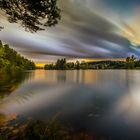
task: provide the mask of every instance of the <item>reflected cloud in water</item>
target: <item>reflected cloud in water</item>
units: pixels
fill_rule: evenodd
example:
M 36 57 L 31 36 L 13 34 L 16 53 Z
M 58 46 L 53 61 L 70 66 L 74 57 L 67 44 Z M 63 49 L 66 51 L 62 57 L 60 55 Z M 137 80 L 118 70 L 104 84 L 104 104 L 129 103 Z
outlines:
M 88 133 L 100 135 L 105 135 L 119 139 L 120 138 L 128 137 L 128 139 L 134 137 L 139 137 L 139 122 L 140 110 L 139 112 L 140 104 L 140 98 L 139 92 L 140 88 L 138 83 L 140 82 L 138 78 L 140 75 L 139 71 L 114 70 L 110 71 L 95 71 L 91 70 L 87 71 L 46 71 L 41 70 L 37 71 L 30 72 L 30 78 L 23 83 L 20 88 L 19 88 L 6 98 L 3 99 L 0 104 L 0 113 L 6 114 L 16 114 L 29 116 L 33 118 L 46 121 L 57 115 L 57 120 L 66 125 L 69 124 L 77 131 L 87 131 Z

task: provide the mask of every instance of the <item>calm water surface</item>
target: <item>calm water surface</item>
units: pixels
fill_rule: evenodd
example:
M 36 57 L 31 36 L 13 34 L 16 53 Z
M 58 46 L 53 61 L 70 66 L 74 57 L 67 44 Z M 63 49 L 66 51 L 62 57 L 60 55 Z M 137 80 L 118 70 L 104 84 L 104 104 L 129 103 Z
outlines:
M 63 71 L 51 71 L 37 70 L 33 71 L 27 72 L 24 78 L 16 88 L 10 92 L 9 90 L 7 91 L 11 94 L 6 94 L 6 96 L 1 96 L 0 103 L 0 114 L 7 115 L 15 114 L 22 115 L 33 118 L 33 119 L 47 121 L 54 118 L 64 125 L 68 126 L 73 128 L 75 132 L 85 132 L 93 136 L 100 137 L 105 139 L 118 140 L 140 140 L 140 71 L 132 70 L 97 70 Z M 1 89 L 5 85 L 0 85 Z M 4 94 L 1 90 L 0 94 Z

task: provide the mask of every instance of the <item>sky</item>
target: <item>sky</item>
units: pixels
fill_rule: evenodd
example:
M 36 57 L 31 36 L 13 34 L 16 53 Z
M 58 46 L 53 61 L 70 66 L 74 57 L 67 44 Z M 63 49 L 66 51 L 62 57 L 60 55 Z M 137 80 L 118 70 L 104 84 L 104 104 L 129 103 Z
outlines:
M 14 24 L 8 23 L 3 13 L 0 16 L 0 25 L 4 26 L 4 29 L 0 33 L 0 39 L 5 43 L 7 43 L 20 53 L 26 57 L 38 63 L 47 63 L 56 61 L 56 59 L 65 57 L 69 60 L 82 59 L 120 59 L 125 58 L 129 55 L 133 54 L 139 57 L 140 55 L 140 18 L 139 14 L 140 10 L 140 0 L 59 0 L 58 4 L 61 10 L 61 14 L 62 18 L 58 25 L 54 27 L 48 28 L 44 31 L 40 31 L 36 33 L 32 33 L 28 32 L 18 24 Z

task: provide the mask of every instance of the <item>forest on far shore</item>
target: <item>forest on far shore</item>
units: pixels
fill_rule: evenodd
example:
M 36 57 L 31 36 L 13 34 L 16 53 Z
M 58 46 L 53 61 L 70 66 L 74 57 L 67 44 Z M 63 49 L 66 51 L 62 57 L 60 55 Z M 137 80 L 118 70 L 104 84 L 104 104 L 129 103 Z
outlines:
M 83 62 L 85 61 L 79 62 L 80 61 L 72 62 L 66 62 L 68 61 L 64 58 L 62 59 L 58 59 L 56 63 L 52 64 L 46 64 L 44 67 L 45 70 L 76 70 L 74 69 L 78 70 L 83 69 L 83 70 L 90 69 L 96 69 L 94 70 L 103 69 L 140 69 L 140 60 L 136 59 L 137 58 L 133 55 L 131 56 L 126 58 L 126 60 L 119 61 L 107 60 L 102 61 L 88 62 Z

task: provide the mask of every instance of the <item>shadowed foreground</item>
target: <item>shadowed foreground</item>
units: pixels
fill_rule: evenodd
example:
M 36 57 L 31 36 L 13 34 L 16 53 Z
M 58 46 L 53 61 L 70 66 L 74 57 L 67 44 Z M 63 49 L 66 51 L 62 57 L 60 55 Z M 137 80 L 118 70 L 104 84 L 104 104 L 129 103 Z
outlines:
M 73 130 L 69 128 L 64 127 L 57 122 L 53 120 L 47 123 L 41 122 L 43 121 L 38 121 L 28 120 L 23 117 L 24 116 L 19 116 L 13 115 L 7 120 L 2 123 L 1 121 L 0 126 L 0 130 L 1 134 L 0 136 L 0 140 L 37 140 L 92 140 L 93 138 L 87 134 L 82 132 L 77 134 L 74 134 Z M 19 123 L 20 119 L 24 119 L 24 123 Z M 1 116 L 1 118 L 3 117 L 5 116 Z M 13 124 L 13 126 L 10 125 Z

